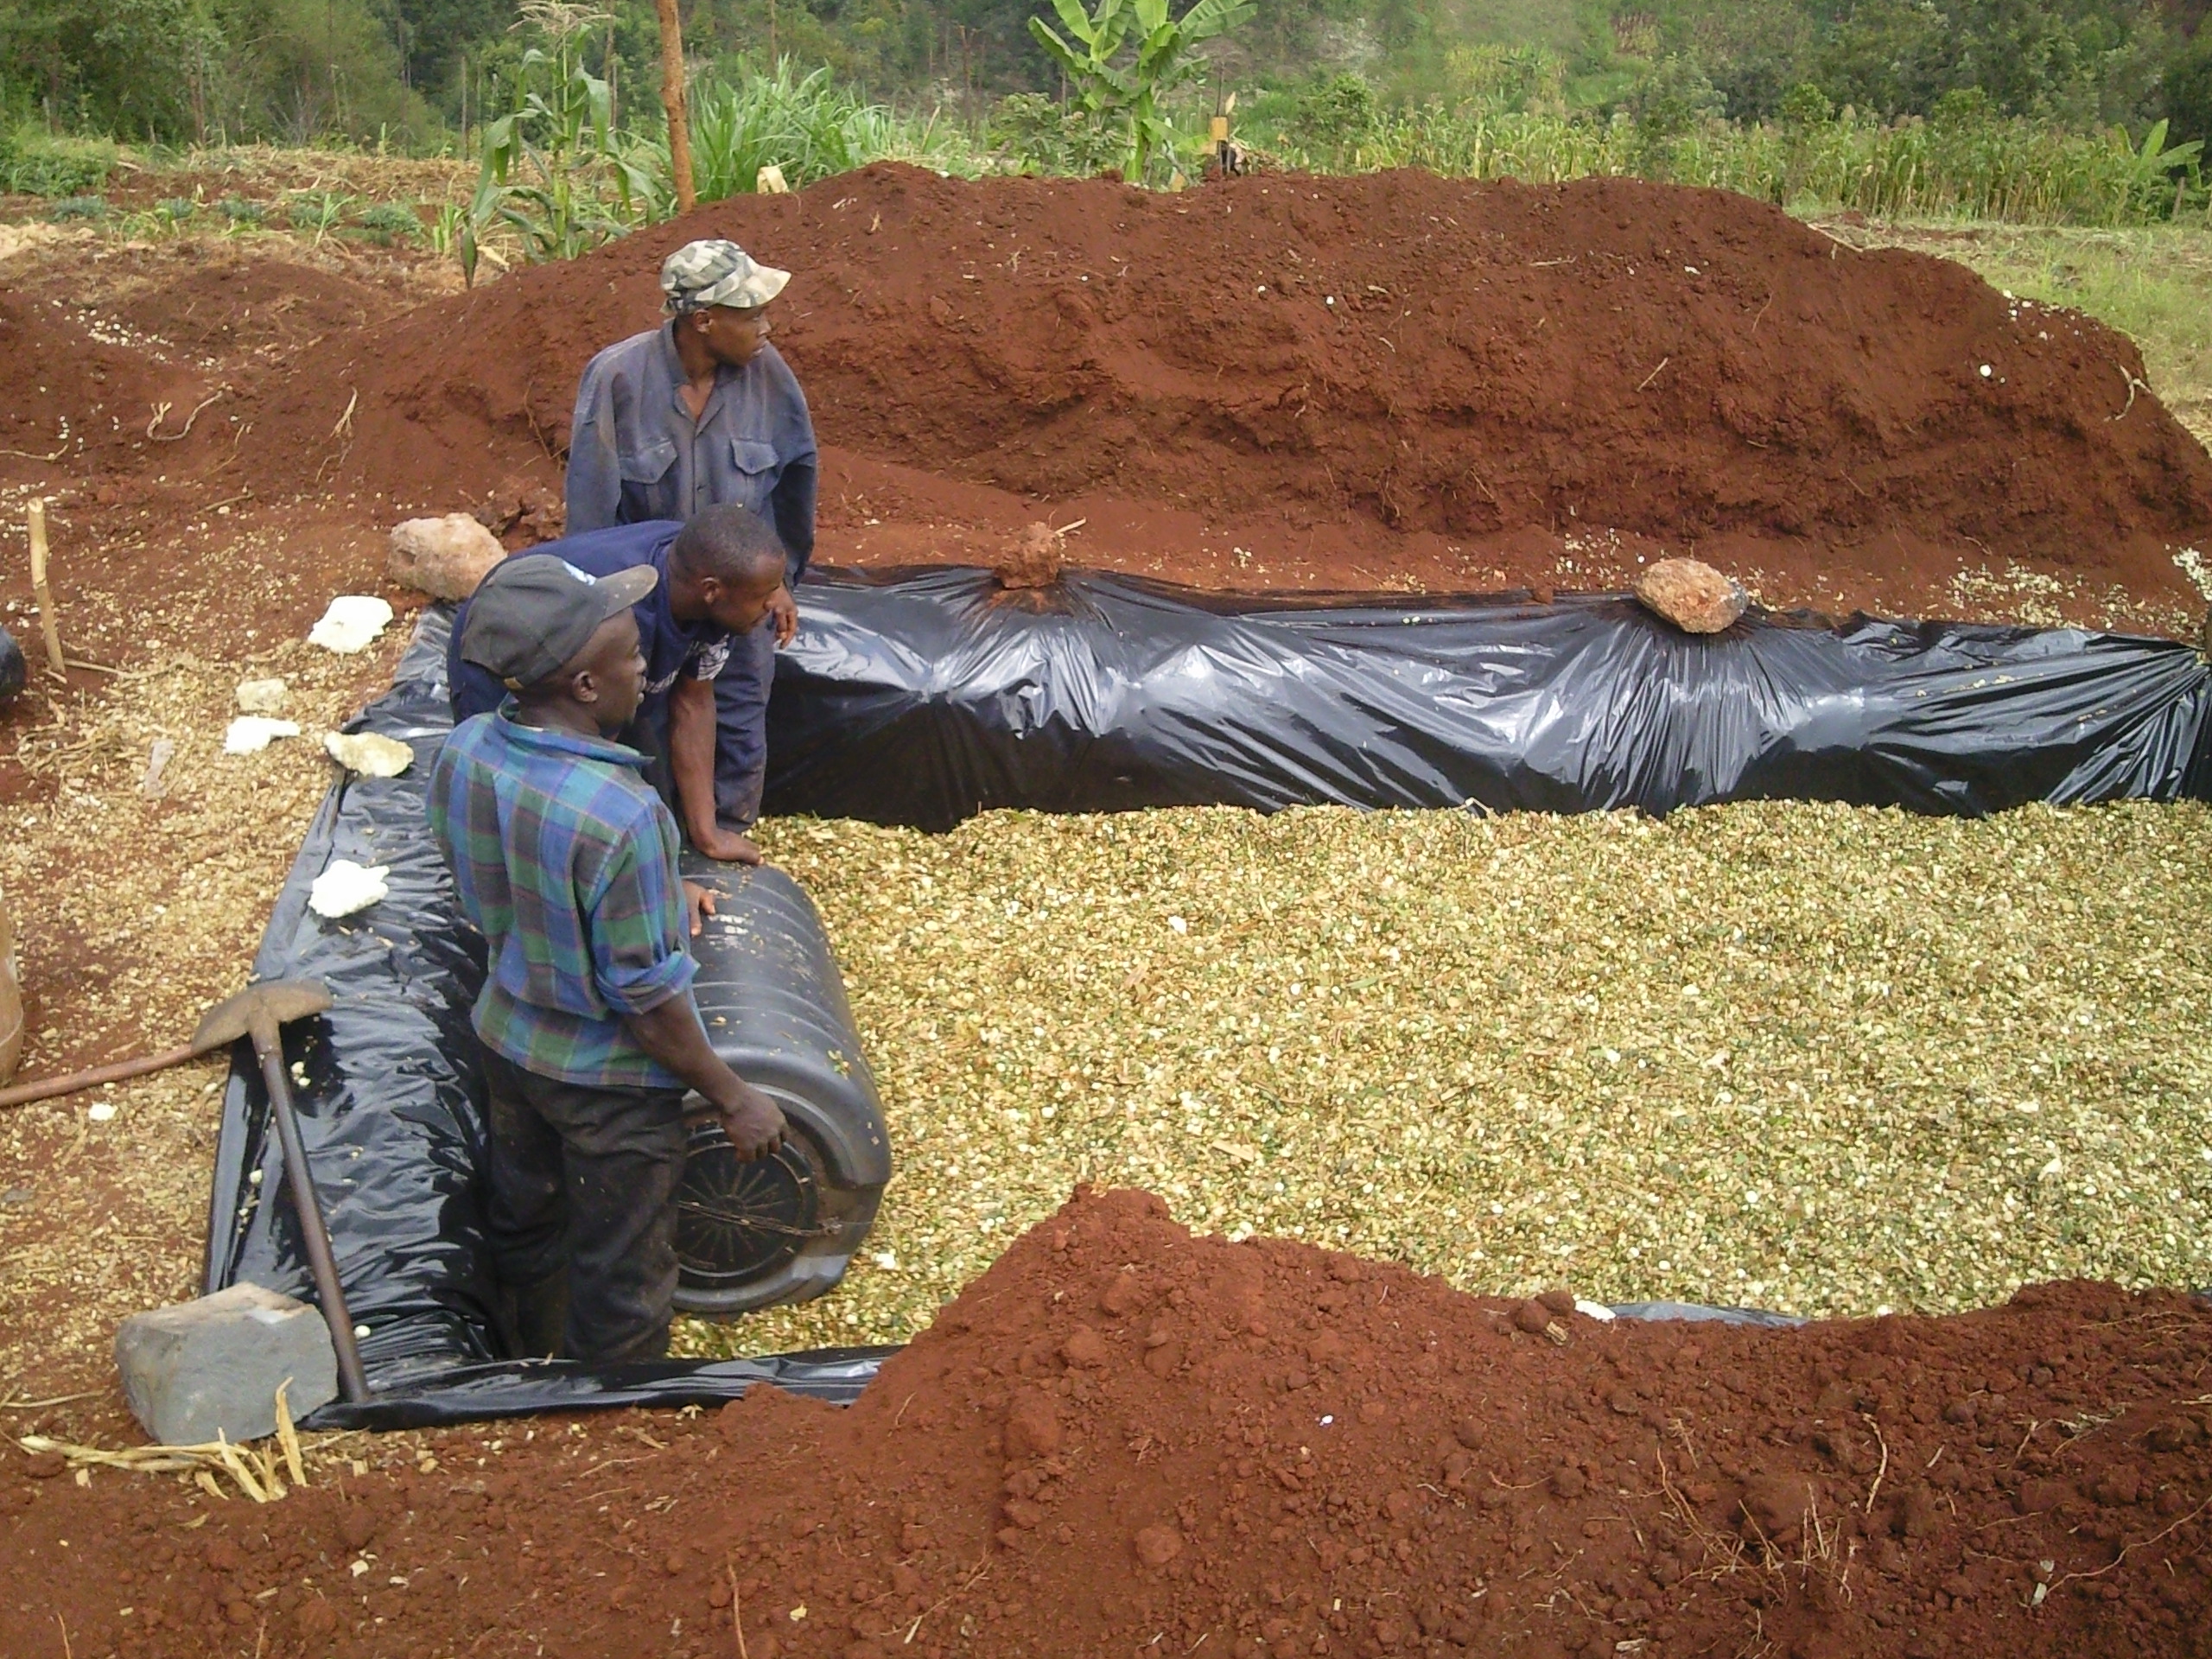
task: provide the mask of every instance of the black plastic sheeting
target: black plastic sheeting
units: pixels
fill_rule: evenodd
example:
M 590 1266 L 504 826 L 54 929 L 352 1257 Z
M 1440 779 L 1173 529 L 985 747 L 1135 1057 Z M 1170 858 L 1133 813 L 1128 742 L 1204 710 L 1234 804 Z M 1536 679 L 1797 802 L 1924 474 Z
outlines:
M 443 678 L 444 616 L 429 616 L 398 668 L 394 688 L 351 726 L 409 742 L 416 763 L 397 779 L 342 779 L 325 798 L 278 899 L 253 968 L 257 978 L 314 976 L 329 983 L 336 1001 L 329 1014 L 283 1033 L 307 1151 L 326 1217 L 376 1401 L 361 1408 L 333 1402 L 307 1420 L 312 1427 L 404 1427 L 551 1410 L 723 1402 L 760 1380 L 840 1403 L 850 1402 L 889 1349 L 836 1350 L 753 1360 L 673 1361 L 610 1368 L 499 1359 L 490 1318 L 493 1292 L 477 1185 L 486 1131 L 471 1094 L 474 1044 L 467 1017 L 483 975 L 480 943 L 459 925 L 452 888 L 423 814 L 428 766 L 450 725 Z M 314 1293 L 258 1073 L 248 1051 L 233 1060 L 219 1132 L 205 1275 L 209 1292 L 245 1280 L 312 1302 Z M 389 897 L 355 918 L 326 923 L 306 908 L 311 881 L 334 858 L 388 867 Z
M 594 1369 L 562 1362 L 507 1362 L 454 1368 L 439 1374 L 435 1386 L 402 1393 L 364 1408 L 334 1402 L 313 1415 L 309 1427 L 407 1429 L 546 1412 L 637 1406 L 664 1408 L 726 1403 L 755 1382 L 766 1382 L 841 1406 L 853 1403 L 899 1345 L 841 1349 L 721 1362 L 667 1361 Z M 1610 1309 L 1616 1318 L 1647 1321 L 1713 1322 L 1792 1330 L 1808 1321 L 1770 1311 L 1662 1301 L 1618 1305 Z
M 2082 632 L 1756 615 L 1713 638 L 1682 636 L 1623 599 L 1573 597 L 1546 607 L 1497 601 L 1230 600 L 1082 573 L 1043 593 L 1001 594 L 985 572 L 944 569 L 879 578 L 818 575 L 802 588 L 800 636 L 780 658 L 771 714 L 770 809 L 944 829 L 994 805 L 1074 811 L 1205 804 L 1649 810 L 1754 798 L 1820 798 L 1975 815 L 2034 801 L 2212 798 L 2207 713 L 2212 672 L 2190 646 Z M 476 1181 L 486 1133 L 471 1095 L 469 1010 L 482 975 L 423 813 L 427 765 L 450 725 L 443 677 L 444 617 L 427 615 L 387 694 L 353 724 L 410 743 L 417 763 L 397 779 L 340 781 L 324 801 L 276 907 L 254 969 L 257 976 L 318 976 L 337 995 L 330 1014 L 286 1032 L 305 1137 L 377 1401 L 323 1407 L 312 1426 L 396 1427 L 586 1407 L 717 1403 L 763 1380 L 832 1401 L 850 1401 L 891 1349 L 605 1368 L 498 1358 Z M 247 1280 L 305 1299 L 312 1293 L 256 1067 L 236 1064 L 226 1091 L 211 1208 L 206 1287 Z M 334 857 L 388 867 L 388 899 L 347 923 L 323 923 L 306 909 L 313 878 Z M 1637 1303 L 1622 1315 L 1793 1324 L 1785 1315 Z
M 1111 575 L 1073 572 L 1049 590 L 1001 593 L 987 571 L 945 568 L 878 576 L 817 573 L 801 588 L 799 637 L 779 658 L 772 708 L 767 810 L 945 829 L 993 806 L 1080 812 L 1174 805 L 1448 807 L 1569 812 L 1633 807 L 1658 816 L 1680 807 L 1756 798 L 1821 799 L 1975 816 L 2025 804 L 2212 796 L 2206 663 L 2187 645 L 2085 632 L 1754 613 L 1719 636 L 1686 636 L 1623 597 L 1565 597 L 1548 607 L 1489 599 L 1393 601 L 1376 596 L 1222 597 Z

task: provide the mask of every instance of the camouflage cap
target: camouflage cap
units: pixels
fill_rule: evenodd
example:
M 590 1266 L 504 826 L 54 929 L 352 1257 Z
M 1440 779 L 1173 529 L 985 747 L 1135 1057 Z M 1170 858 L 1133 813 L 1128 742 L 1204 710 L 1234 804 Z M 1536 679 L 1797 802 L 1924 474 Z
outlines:
M 764 305 L 775 297 L 789 281 L 790 272 L 758 264 L 736 244 L 723 238 L 690 242 L 667 257 L 660 270 L 665 311 L 678 315 L 716 307 L 750 308 Z

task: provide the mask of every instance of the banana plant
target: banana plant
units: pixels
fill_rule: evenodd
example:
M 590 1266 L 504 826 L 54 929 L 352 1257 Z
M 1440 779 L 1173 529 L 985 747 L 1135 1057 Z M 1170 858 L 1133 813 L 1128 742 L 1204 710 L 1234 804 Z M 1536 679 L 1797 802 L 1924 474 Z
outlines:
M 2168 149 L 2164 143 L 2169 129 L 2169 122 L 2163 118 L 2152 125 L 2133 162 L 2133 185 L 2137 195 L 2147 203 L 2155 195 L 2172 193 L 2171 175 L 2186 168 L 2197 160 L 2204 147 L 2202 140 L 2191 140 Z
M 1086 10 L 1080 0 L 1052 0 L 1071 42 L 1039 16 L 1028 20 L 1033 36 L 1066 73 L 1077 105 L 1101 128 L 1121 132 L 1126 149 L 1124 176 L 1141 181 L 1155 155 L 1173 149 L 1174 132 L 1161 110 L 1165 98 L 1198 71 L 1204 63 L 1192 48 L 1244 22 L 1255 10 L 1253 0 L 1198 0 L 1179 18 L 1170 18 L 1167 0 L 1097 0 L 1095 10 Z

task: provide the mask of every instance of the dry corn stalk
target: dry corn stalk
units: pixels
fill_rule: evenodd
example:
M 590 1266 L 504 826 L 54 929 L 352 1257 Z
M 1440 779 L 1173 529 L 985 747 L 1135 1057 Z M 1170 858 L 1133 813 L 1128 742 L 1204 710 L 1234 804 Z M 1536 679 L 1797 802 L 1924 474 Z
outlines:
M 113 1451 L 35 1434 L 20 1438 L 19 1446 L 34 1455 L 60 1455 L 73 1468 L 109 1467 L 144 1473 L 187 1473 L 212 1497 L 229 1498 L 217 1476 L 227 1477 L 239 1492 L 258 1503 L 282 1500 L 288 1490 L 268 1446 L 231 1442 L 222 1436 L 213 1442 L 180 1446 L 152 1445 Z M 295 1489 L 308 1485 L 302 1446 L 289 1409 L 284 1387 L 279 1387 L 276 1400 L 277 1427 L 273 1440 Z

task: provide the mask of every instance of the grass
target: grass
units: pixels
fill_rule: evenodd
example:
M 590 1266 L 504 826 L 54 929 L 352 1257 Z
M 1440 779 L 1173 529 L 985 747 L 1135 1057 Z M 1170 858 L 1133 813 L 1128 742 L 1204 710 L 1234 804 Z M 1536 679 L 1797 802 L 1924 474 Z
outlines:
M 908 118 L 835 85 L 823 69 L 800 75 L 785 59 L 770 73 L 745 68 L 734 79 L 705 80 L 692 92 L 691 129 L 695 181 L 701 201 L 751 192 L 763 166 L 778 165 L 792 189 L 880 159 L 904 160 L 972 177 L 978 169 L 976 157 L 956 124 Z M 666 175 L 665 143 L 651 145 L 661 175 Z

